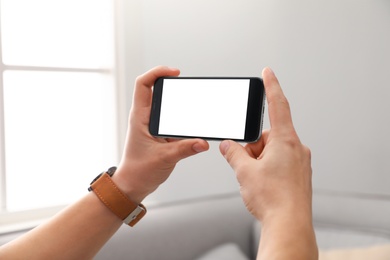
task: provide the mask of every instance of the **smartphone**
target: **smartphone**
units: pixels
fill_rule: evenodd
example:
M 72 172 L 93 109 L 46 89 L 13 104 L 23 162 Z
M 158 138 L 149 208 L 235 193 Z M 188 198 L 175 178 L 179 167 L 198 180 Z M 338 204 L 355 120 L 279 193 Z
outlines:
M 155 81 L 153 89 L 153 94 L 149 128 L 150 134 L 157 137 L 172 138 L 199 138 L 211 140 L 221 140 L 228 139 L 243 142 L 256 142 L 260 137 L 262 128 L 265 98 L 265 93 L 262 79 L 255 77 L 161 77 Z

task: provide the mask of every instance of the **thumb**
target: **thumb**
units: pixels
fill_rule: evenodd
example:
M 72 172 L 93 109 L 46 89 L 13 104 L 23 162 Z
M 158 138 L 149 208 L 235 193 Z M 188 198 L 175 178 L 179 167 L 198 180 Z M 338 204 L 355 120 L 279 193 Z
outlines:
M 209 144 L 205 140 L 199 139 L 183 139 L 177 141 L 171 142 L 167 145 L 165 145 L 166 149 L 165 154 L 167 161 L 175 162 L 175 163 L 183 159 L 199 153 L 202 152 L 207 151 L 209 148 Z
M 233 141 L 229 140 L 225 140 L 220 144 L 219 148 L 221 153 L 233 169 L 236 170 L 239 165 L 243 163 L 243 161 L 248 160 L 251 158 L 248 154 L 244 147 L 237 143 Z

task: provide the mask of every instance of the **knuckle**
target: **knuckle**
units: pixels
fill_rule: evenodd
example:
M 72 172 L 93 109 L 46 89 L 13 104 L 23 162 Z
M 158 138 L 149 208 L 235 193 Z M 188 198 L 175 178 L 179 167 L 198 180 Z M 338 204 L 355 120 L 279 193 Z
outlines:
M 290 104 L 287 98 L 283 95 L 284 96 L 279 97 L 279 102 L 285 106 L 289 108 L 290 108 Z
M 189 156 L 193 154 L 194 152 L 190 146 L 185 143 L 180 143 L 180 144 L 176 150 L 175 151 L 175 157 L 179 158 L 179 159 L 188 157 Z
M 312 155 L 312 153 L 310 148 L 304 145 L 303 146 L 304 152 L 305 152 L 307 156 L 311 161 Z
M 284 137 L 283 141 L 286 148 L 292 151 L 299 152 L 297 153 L 306 158 L 310 161 L 311 161 L 312 153 L 309 147 L 301 143 L 300 139 L 299 138 L 295 132 L 292 132 Z
M 226 156 L 226 160 L 227 160 L 229 164 L 234 164 L 236 160 L 237 155 L 236 151 L 231 151 L 231 150 L 227 152 Z
M 137 85 L 141 84 L 142 80 L 142 75 L 140 75 L 136 77 L 135 81 L 135 85 Z
M 295 149 L 295 148 L 300 146 L 302 145 L 298 137 L 295 132 L 291 132 L 291 133 L 285 135 L 284 139 L 284 143 L 288 146 Z

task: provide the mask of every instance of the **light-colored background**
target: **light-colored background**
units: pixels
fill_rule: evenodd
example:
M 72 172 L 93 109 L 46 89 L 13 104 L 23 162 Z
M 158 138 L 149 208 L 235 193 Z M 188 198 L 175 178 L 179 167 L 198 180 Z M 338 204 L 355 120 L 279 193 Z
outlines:
M 155 0 L 141 1 L 126 1 L 123 11 L 125 19 L 125 62 L 128 103 L 126 107 L 130 107 L 134 81 L 136 76 L 153 67 L 162 64 L 180 68 L 183 76 L 259 76 L 263 67 L 270 66 L 274 69 L 291 104 L 295 125 L 301 140 L 311 148 L 313 157 L 314 187 L 316 193 L 340 193 L 355 196 L 372 196 L 390 198 L 390 125 L 389 121 L 390 103 L 390 0 L 336 0 L 320 1 L 298 0 L 239 0 L 232 1 L 220 0 L 171 0 L 163 1 Z M 171 178 L 148 200 L 153 201 L 167 201 L 233 192 L 237 192 L 238 188 L 233 172 L 219 153 L 218 142 L 212 142 L 210 151 L 179 163 Z M 267 116 L 264 127 L 269 126 Z

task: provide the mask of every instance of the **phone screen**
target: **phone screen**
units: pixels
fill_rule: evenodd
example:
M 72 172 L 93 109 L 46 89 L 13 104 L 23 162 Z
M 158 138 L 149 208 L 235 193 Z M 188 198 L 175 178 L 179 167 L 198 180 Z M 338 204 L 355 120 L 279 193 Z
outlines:
M 237 139 L 244 139 L 245 135 L 245 131 L 250 81 L 249 79 L 164 79 L 162 92 L 160 116 L 158 135 L 192 136 Z
M 157 80 L 154 86 L 152 108 L 149 128 L 152 135 L 156 136 L 167 137 L 190 138 L 197 137 L 207 139 L 229 139 L 250 142 L 255 141 L 259 138 L 262 119 L 264 92 L 263 84 L 261 78 L 210 78 L 200 77 L 196 78 L 182 77 L 164 77 Z

